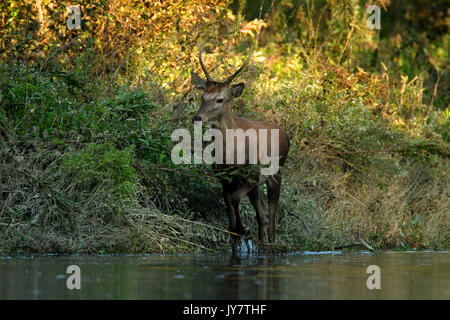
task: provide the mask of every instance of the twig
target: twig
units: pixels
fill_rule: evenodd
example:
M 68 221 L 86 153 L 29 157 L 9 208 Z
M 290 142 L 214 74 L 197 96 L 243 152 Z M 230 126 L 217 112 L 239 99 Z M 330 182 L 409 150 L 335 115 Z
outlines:
M 211 177 L 210 175 L 199 173 L 192 174 L 184 172 L 189 170 L 178 168 L 176 168 L 164 167 L 157 164 L 148 162 L 148 163 L 145 164 L 150 167 L 156 168 L 159 170 L 171 172 L 175 172 L 179 173 L 183 175 L 189 176 L 196 177 L 200 176 Z M 144 168 L 140 164 L 136 164 L 134 167 L 142 172 L 142 171 Z
M 355 197 L 351 195 L 352 194 L 346 192 L 345 190 L 344 193 L 351 197 L 353 199 L 357 202 L 362 206 L 366 208 L 367 208 L 367 206 Z
M 112 76 L 111 77 L 109 84 L 105 92 L 109 90 L 110 90 L 111 87 L 114 80 L 120 69 L 128 60 L 131 54 L 135 52 L 136 48 L 137 47 L 133 47 L 128 53 L 126 56 L 120 64 L 116 69 Z
M 214 250 L 206 247 L 199 244 L 194 243 L 187 240 L 181 239 L 176 237 L 165 235 L 162 237 L 166 237 L 175 241 L 179 241 L 187 243 L 191 245 L 193 245 L 201 248 L 214 253 L 216 253 L 218 252 Z
M 27 226 L 30 224 L 26 223 L 0 223 L 0 226 L 7 226 L 9 227 L 21 225 L 23 226 Z
M 341 54 L 338 60 L 337 64 L 340 64 L 342 58 L 344 54 L 344 53 L 348 46 L 351 38 L 351 36 L 354 30 L 356 21 L 356 14 L 357 16 L 356 10 L 355 10 L 353 15 L 351 24 L 351 28 L 348 34 L 347 35 L 345 44 L 341 52 Z
M 324 155 L 326 156 L 326 158 L 339 160 L 345 163 L 354 169 L 360 171 L 358 172 L 363 172 L 363 170 L 354 164 L 340 157 L 328 155 Z
M 310 235 L 313 239 L 315 241 L 318 243 L 319 243 L 321 242 L 314 237 L 314 236 L 311 232 L 303 218 L 292 213 L 288 213 L 288 215 L 292 216 L 300 220 L 303 224 L 305 228 Z
M 78 41 L 78 37 L 73 37 L 70 42 L 66 44 L 64 44 L 57 48 L 51 51 L 47 58 L 46 59 L 40 67 L 39 72 L 43 72 L 42 71 L 49 61 L 56 56 L 59 52 L 60 51 L 64 50 L 72 45 Z M 85 40 L 84 40 L 80 43 L 81 45 L 83 44 L 87 41 Z
M 375 250 L 368 244 L 362 239 L 360 239 L 360 242 L 367 248 L 371 251 L 374 252 Z
M 373 248 L 363 240 L 361 238 L 360 241 L 354 242 L 344 245 L 333 248 L 336 249 L 342 249 L 357 246 L 363 246 L 370 250 L 370 251 L 374 252 L 376 250 Z
M 244 239 L 249 239 L 249 237 L 232 232 L 225 229 L 224 229 L 210 225 L 195 221 L 194 221 L 176 216 L 174 214 L 174 216 L 161 213 L 162 214 L 156 215 L 149 215 L 154 217 L 165 216 L 169 218 L 174 218 L 182 221 L 207 227 L 232 235 L 240 237 Z

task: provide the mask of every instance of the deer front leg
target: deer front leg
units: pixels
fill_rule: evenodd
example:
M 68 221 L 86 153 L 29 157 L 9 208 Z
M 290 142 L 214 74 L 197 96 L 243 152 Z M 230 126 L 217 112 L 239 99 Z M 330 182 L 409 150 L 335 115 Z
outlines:
M 242 222 L 240 214 L 240 203 L 243 197 L 249 193 L 255 186 L 256 185 L 246 182 L 242 184 L 237 188 L 237 189 L 233 191 L 232 195 L 231 200 L 234 210 L 236 218 L 236 223 L 237 223 L 236 227 L 238 233 L 244 236 L 248 236 L 249 234 L 249 229 Z
M 234 208 L 232 202 L 232 191 L 230 190 L 230 186 L 227 182 L 223 181 L 222 183 L 224 200 L 226 205 L 227 212 L 229 219 L 229 228 L 230 232 L 237 233 L 237 227 L 236 216 Z M 237 248 L 239 240 L 239 236 L 232 235 L 232 251 L 234 256 L 237 252 Z

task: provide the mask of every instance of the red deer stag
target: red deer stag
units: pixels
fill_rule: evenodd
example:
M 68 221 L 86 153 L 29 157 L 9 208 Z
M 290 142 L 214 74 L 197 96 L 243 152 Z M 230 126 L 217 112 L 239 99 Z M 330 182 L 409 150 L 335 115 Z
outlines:
M 232 100 L 240 96 L 244 89 L 245 83 L 231 84 L 234 79 L 241 73 L 248 64 L 251 58 L 253 50 L 252 45 L 249 55 L 244 64 L 225 81 L 221 82 L 214 81 L 209 74 L 202 60 L 202 54 L 206 41 L 202 46 L 199 53 L 199 62 L 207 80 L 201 78 L 197 73 L 191 71 L 192 81 L 195 87 L 203 91 L 201 106 L 192 120 L 211 124 L 213 128 L 220 130 L 225 138 L 227 129 L 237 130 L 242 129 L 245 133 L 249 128 L 259 133 L 260 129 L 265 129 L 267 133 L 266 139 L 266 150 L 272 150 L 271 141 L 271 133 L 273 129 L 278 130 L 278 140 L 274 142 L 278 145 L 279 167 L 285 163 L 290 145 L 289 135 L 279 126 L 269 121 L 254 121 L 234 116 L 231 104 Z M 275 222 L 276 212 L 279 200 L 282 177 L 279 169 L 275 174 L 269 177 L 258 176 L 257 180 L 238 175 L 230 176 L 230 179 L 221 179 L 223 194 L 229 218 L 229 231 L 245 236 L 249 235 L 249 230 L 242 222 L 239 209 L 241 200 L 247 194 L 256 211 L 259 234 L 259 240 L 264 242 L 264 228 L 265 208 L 258 186 L 266 182 L 268 191 L 269 213 L 268 236 L 269 243 L 274 243 L 276 231 Z M 248 155 L 250 140 L 245 138 L 245 162 L 244 166 L 249 164 Z M 232 236 L 232 251 L 236 254 L 239 236 Z M 227 164 L 222 165 L 214 165 L 214 170 L 222 171 L 231 165 Z M 227 148 L 224 140 L 224 153 Z M 235 153 L 239 148 L 233 148 Z M 257 148 L 261 149 L 259 143 Z M 258 162 L 260 156 L 258 152 Z M 234 141 L 236 145 L 236 136 Z

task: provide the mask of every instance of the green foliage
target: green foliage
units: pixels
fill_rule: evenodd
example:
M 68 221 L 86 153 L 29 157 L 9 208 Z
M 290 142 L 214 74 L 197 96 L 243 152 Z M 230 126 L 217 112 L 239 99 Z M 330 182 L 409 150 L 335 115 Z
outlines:
M 110 196 L 115 196 L 122 200 L 135 198 L 139 189 L 138 179 L 137 174 L 133 166 L 134 160 L 134 152 L 133 148 L 127 148 L 123 150 L 117 150 L 111 143 L 107 142 L 102 144 L 87 144 L 83 150 L 79 151 L 74 151 L 67 154 L 62 163 L 62 170 L 68 172 L 71 176 L 73 187 L 86 192 L 95 192 L 100 185 L 104 185 L 111 192 Z

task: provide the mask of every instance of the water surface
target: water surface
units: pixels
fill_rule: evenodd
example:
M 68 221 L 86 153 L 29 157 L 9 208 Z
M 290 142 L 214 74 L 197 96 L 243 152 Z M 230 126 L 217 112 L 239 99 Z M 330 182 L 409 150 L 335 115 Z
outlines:
M 355 253 L 325 252 L 319 253 L 307 252 L 287 255 L 267 256 L 257 255 L 240 257 L 233 260 L 228 253 L 217 254 L 187 255 L 103 256 L 57 256 L 23 257 L 0 257 L 0 299 L 450 299 L 450 252 L 401 252 Z M 65 271 L 69 265 L 78 265 L 81 271 L 81 290 L 68 290 L 66 283 L 69 276 Z M 368 290 L 366 282 L 369 275 L 365 272 L 370 265 L 380 266 L 381 276 L 381 289 Z

